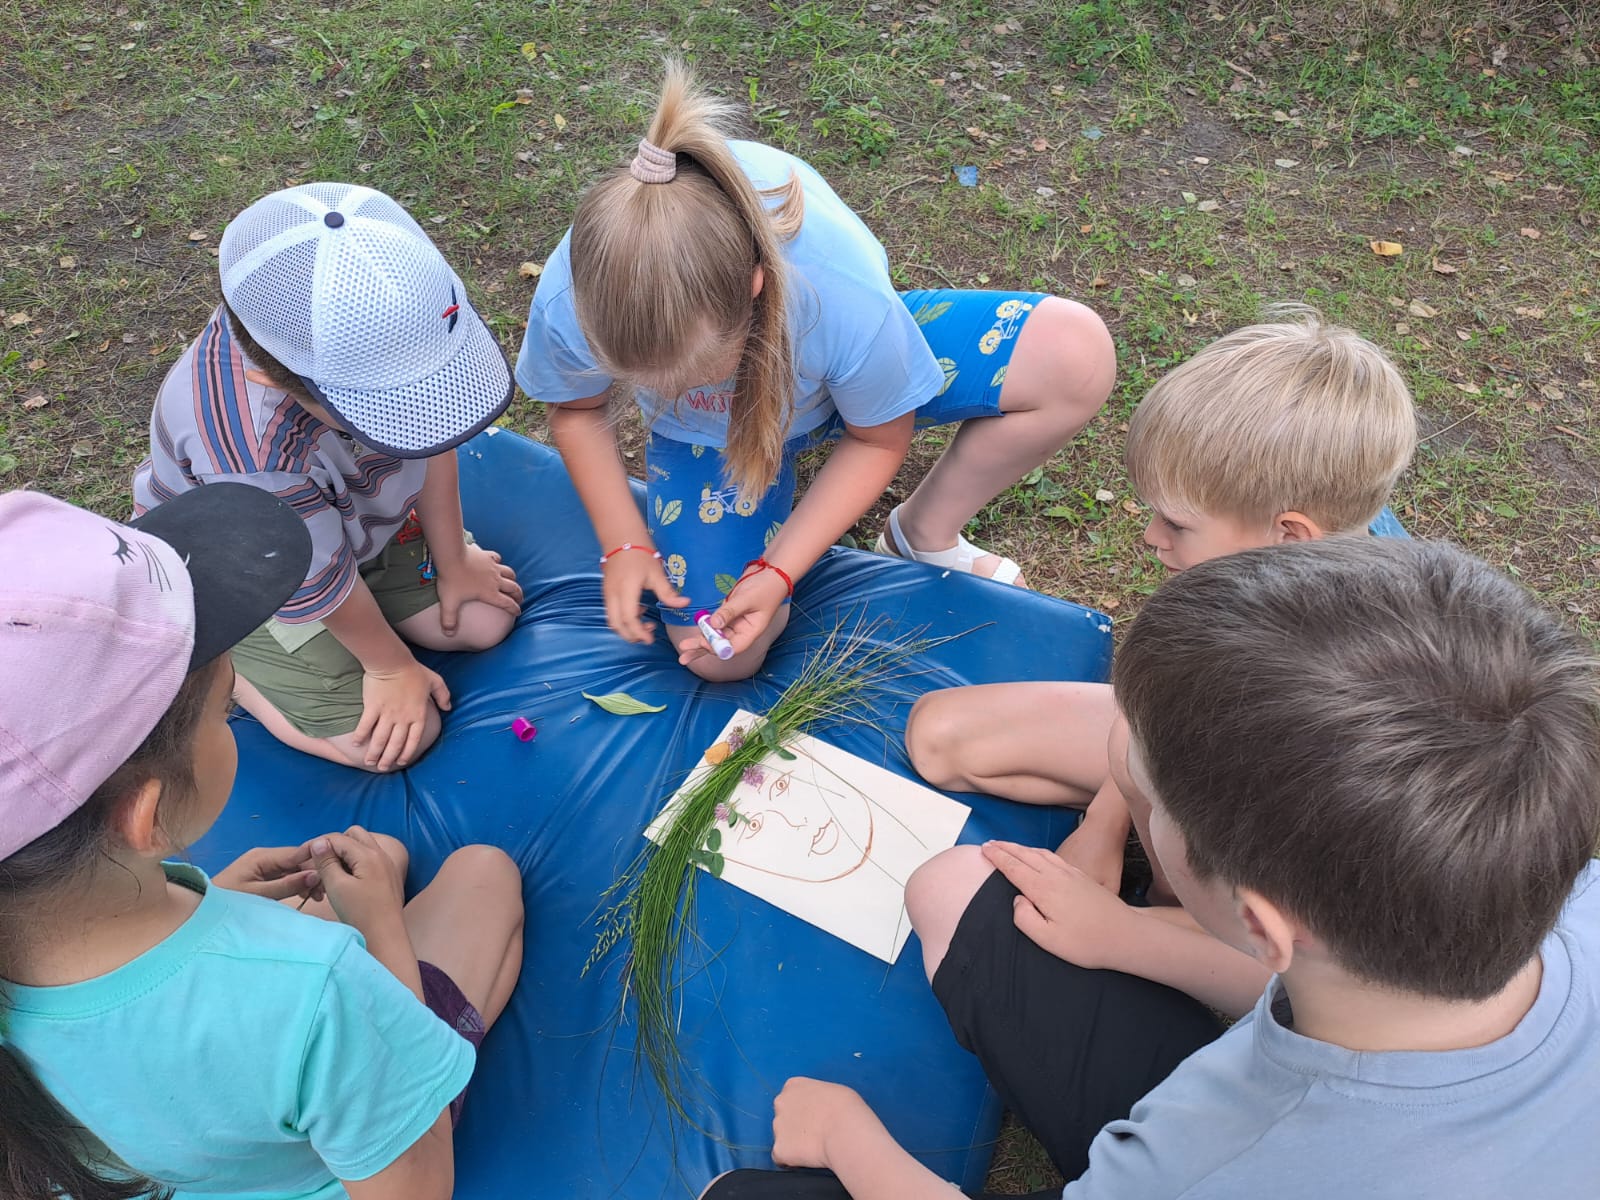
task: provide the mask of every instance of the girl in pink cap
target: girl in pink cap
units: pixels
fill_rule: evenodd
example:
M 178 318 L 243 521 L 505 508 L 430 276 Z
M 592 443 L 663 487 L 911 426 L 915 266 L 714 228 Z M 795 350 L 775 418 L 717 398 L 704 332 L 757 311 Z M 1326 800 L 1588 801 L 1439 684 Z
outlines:
M 354 827 L 294 846 L 252 850 L 213 877 L 173 859 L 208 830 L 228 798 L 238 758 L 228 722 L 234 676 L 228 650 L 299 587 L 312 549 L 304 525 L 289 506 L 258 488 L 222 482 L 178 496 L 127 526 L 32 492 L 0 495 L 0 662 L 0 983 L 0 1190 L 21 1200 L 82 1200 L 234 1194 L 289 1200 L 448 1198 L 453 1185 L 452 1127 L 485 1030 L 505 1007 L 520 970 L 523 912 L 519 871 L 505 854 L 486 845 L 459 849 L 409 904 L 402 898 L 407 859 L 400 842 Z

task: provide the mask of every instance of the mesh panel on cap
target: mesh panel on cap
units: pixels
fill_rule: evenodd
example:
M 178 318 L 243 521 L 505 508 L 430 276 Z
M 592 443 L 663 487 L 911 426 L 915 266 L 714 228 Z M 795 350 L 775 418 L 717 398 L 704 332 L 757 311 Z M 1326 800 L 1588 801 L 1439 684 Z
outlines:
M 225 230 L 219 249 L 219 269 L 225 282 L 238 262 L 272 238 L 315 219 L 306 209 L 286 198 L 280 193 L 259 200 L 234 219 Z
M 234 283 L 228 302 L 255 340 L 271 355 L 297 373 L 315 378 L 311 297 L 317 246 L 316 240 L 309 239 L 273 255 L 270 260 Z
M 459 440 L 498 414 L 509 399 L 510 376 L 506 361 L 489 330 L 463 300 L 460 326 L 467 330 L 463 346 L 443 369 L 411 385 L 386 392 L 328 391 L 329 400 L 350 424 L 356 427 L 373 443 L 400 452 L 427 452 Z
M 445 262 L 428 241 L 364 216 L 349 223 L 349 236 L 329 239 L 324 252 L 328 257 L 324 278 L 331 290 L 318 300 L 319 384 L 376 390 L 397 388 L 438 371 L 455 352 L 460 342 L 465 307 L 457 316 L 455 334 L 446 313 L 454 284 L 457 304 L 464 304 L 465 294 Z
M 432 244 L 427 234 L 405 209 L 384 193 L 373 192 L 361 199 L 355 207 L 345 215 L 372 219 L 401 227 L 414 235 Z

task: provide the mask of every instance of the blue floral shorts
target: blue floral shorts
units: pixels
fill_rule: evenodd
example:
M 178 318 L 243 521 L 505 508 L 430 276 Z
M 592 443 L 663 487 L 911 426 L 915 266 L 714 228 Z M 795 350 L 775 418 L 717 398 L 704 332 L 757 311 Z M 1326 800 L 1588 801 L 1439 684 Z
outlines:
M 840 438 L 845 428 L 836 413 L 819 426 L 787 442 L 780 471 L 772 487 L 762 497 L 741 499 L 724 478 L 722 450 L 650 435 L 647 444 L 647 514 L 651 536 L 663 557 L 668 578 L 692 602 L 685 609 L 658 608 L 661 619 L 670 624 L 692 624 L 696 611 L 717 608 L 736 582 L 745 564 L 761 556 L 793 509 L 796 488 L 795 459 L 801 452 Z M 1034 293 L 931 289 L 900 294 L 946 374 L 943 389 L 915 412 L 917 429 L 1000 415 L 1000 394 L 1017 337 L 1029 315 L 1045 295 Z

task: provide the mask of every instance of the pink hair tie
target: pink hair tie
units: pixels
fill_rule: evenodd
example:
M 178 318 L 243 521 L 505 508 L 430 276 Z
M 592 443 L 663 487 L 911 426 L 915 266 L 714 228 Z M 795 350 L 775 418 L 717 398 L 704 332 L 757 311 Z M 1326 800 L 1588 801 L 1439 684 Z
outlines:
M 630 174 L 638 181 L 648 184 L 660 184 L 672 181 L 676 174 L 676 153 L 656 146 L 646 139 L 641 139 L 636 156 L 630 163 Z

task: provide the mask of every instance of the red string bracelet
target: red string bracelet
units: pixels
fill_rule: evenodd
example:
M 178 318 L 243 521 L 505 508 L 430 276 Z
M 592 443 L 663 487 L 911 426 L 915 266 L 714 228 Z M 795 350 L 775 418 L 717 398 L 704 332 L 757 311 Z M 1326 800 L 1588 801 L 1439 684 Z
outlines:
M 794 592 L 794 585 L 791 576 L 781 568 L 762 557 L 748 562 L 735 586 L 736 587 L 747 578 L 764 570 L 770 570 L 778 574 L 786 585 L 788 597 L 792 599 Z
M 614 549 L 602 554 L 599 559 L 599 564 L 603 567 L 614 556 L 626 551 L 636 551 L 648 553 L 655 559 L 660 560 L 662 557 L 659 551 L 651 546 L 626 542 Z

